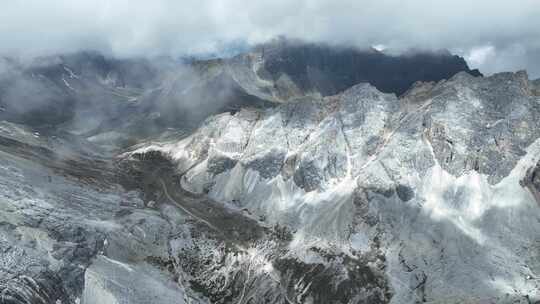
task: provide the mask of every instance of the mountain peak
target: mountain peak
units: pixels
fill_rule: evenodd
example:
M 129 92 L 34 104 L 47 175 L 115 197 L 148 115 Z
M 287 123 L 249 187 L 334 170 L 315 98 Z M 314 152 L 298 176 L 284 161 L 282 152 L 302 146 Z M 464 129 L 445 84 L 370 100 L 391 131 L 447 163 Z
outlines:
M 256 47 L 264 63 L 264 67 L 272 79 L 276 80 L 283 75 L 288 75 L 295 84 L 304 91 L 318 91 L 324 96 L 335 94 L 359 82 L 369 82 L 383 92 L 401 95 L 416 81 L 437 81 L 449 78 L 460 71 L 464 71 L 474 76 L 483 76 L 478 70 L 470 70 L 463 58 L 452 54 L 446 50 L 442 51 L 427 51 L 411 50 L 401 55 L 388 55 L 370 48 L 362 49 L 350 46 L 341 46 L 316 43 L 303 42 L 299 40 L 289 40 L 282 37 Z

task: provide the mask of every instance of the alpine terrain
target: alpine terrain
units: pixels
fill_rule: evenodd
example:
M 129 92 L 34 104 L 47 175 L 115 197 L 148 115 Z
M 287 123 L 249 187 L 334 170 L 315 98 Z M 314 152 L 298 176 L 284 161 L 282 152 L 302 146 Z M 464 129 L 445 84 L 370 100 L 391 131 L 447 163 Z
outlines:
M 169 57 L 116 59 L 92 51 L 41 57 L 28 62 L 9 57 L 0 57 L 0 303 L 21 304 L 233 303 L 237 304 L 442 303 L 540 303 L 540 80 L 531 80 L 525 71 L 487 76 L 469 68 L 464 59 L 444 51 L 392 55 L 372 49 L 364 50 L 290 40 L 281 38 L 227 58 L 177 60 Z

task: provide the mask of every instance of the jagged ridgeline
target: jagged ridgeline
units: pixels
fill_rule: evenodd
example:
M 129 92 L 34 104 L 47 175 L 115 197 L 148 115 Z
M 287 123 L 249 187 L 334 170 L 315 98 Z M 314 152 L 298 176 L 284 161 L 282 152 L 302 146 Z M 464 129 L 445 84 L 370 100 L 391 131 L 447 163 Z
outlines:
M 256 47 L 252 51 L 225 59 L 197 60 L 177 60 L 165 57 L 151 59 L 111 59 L 97 53 L 88 52 L 39 58 L 29 63 L 23 63 L 7 58 L 2 59 L 0 66 L 0 119 L 38 127 L 54 127 L 60 125 L 63 130 L 69 130 L 101 142 L 115 142 L 124 145 L 133 144 L 136 139 L 158 134 L 168 127 L 192 128 L 210 115 L 228 111 L 236 111 L 243 107 L 271 107 L 276 104 L 307 96 L 327 96 L 336 94 L 356 84 L 366 82 L 373 85 L 383 92 L 401 95 L 416 81 L 437 81 L 449 78 L 461 70 L 476 76 L 480 75 L 479 71 L 469 69 L 464 59 L 446 52 L 417 52 L 396 56 L 384 54 L 373 49 L 363 50 L 279 39 Z
M 526 72 L 504 73 L 483 77 L 468 68 L 462 59 L 445 53 L 391 56 L 378 52 L 278 40 L 227 59 L 177 61 L 169 58 L 116 60 L 90 53 L 43 58 L 28 65 L 3 58 L 0 85 L 0 303 L 18 304 L 231 303 L 247 304 L 446 303 L 535 303 L 540 301 L 540 82 L 529 80 Z

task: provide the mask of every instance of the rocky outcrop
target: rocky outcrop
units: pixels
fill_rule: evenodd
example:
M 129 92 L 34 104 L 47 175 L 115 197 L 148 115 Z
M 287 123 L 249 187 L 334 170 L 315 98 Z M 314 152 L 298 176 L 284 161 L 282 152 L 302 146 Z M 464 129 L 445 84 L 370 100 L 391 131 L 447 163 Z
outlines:
M 432 146 L 439 162 L 444 169 L 457 176 L 469 170 L 474 170 L 487 175 L 492 183 L 498 182 L 503 178 L 508 175 L 519 159 L 524 156 L 526 147 L 530 146 L 538 136 L 536 131 L 539 126 L 536 118 L 539 114 L 538 102 L 530 95 L 527 74 L 523 72 L 516 73 L 501 73 L 485 79 L 477 79 L 461 73 L 432 89 L 430 108 L 426 113 L 423 124 L 427 131 L 426 135 Z

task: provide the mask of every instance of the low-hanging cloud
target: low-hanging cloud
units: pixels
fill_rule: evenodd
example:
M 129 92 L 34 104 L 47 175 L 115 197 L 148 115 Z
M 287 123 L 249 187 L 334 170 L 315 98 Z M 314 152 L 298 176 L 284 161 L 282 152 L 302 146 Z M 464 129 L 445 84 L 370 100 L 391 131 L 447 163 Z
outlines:
M 425 49 L 449 49 L 466 57 L 473 67 L 478 67 L 490 73 L 502 70 L 528 69 L 532 77 L 540 77 L 540 2 L 536 0 L 499 1 L 479 0 L 420 0 L 412 1 L 390 0 L 280 0 L 264 1 L 218 0 L 91 0 L 10 0 L 0 4 L 0 52 L 31 56 L 88 49 L 94 49 L 116 56 L 124 57 L 146 55 L 179 55 L 215 52 L 223 46 L 240 41 L 250 44 L 258 43 L 280 35 L 312 41 L 363 46 L 380 45 L 393 50 L 416 48 Z

